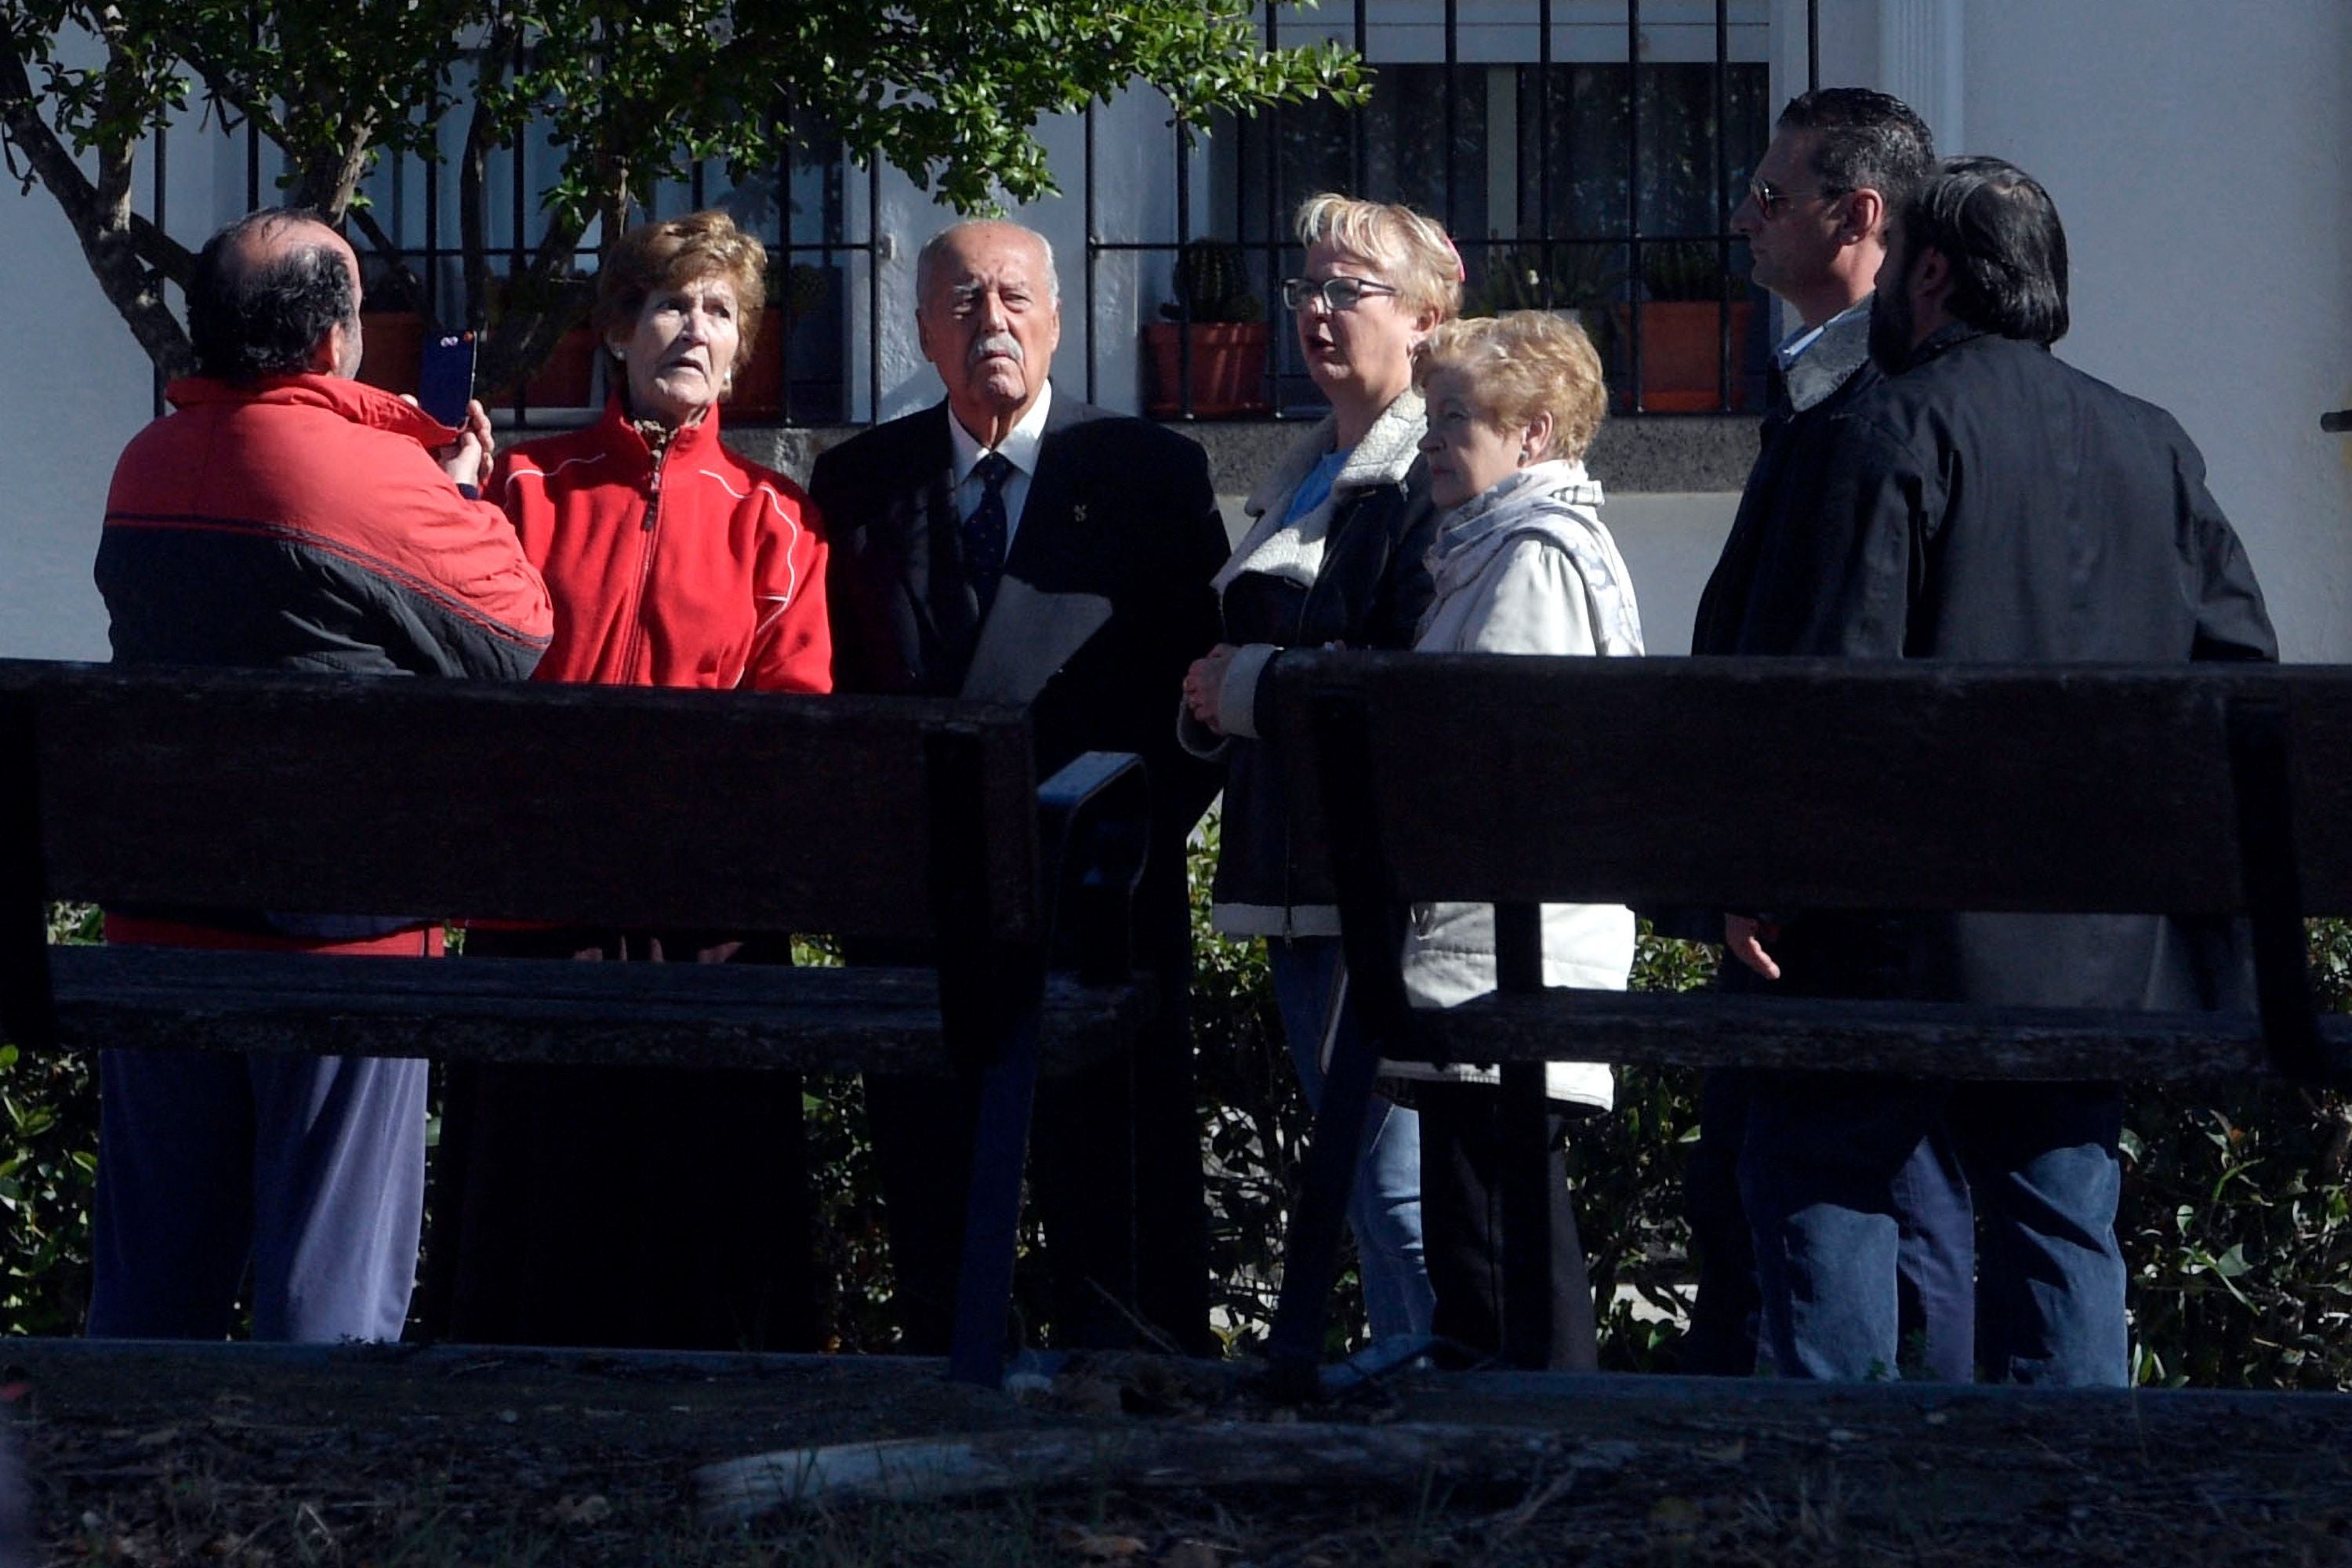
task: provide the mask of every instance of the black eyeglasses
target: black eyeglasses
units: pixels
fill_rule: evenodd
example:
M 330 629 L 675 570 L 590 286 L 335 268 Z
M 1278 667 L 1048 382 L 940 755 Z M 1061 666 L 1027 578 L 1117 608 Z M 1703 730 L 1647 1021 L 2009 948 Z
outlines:
M 1811 197 L 1834 198 L 1851 193 L 1847 188 L 1823 187 L 1811 193 L 1795 192 L 1781 189 L 1760 178 L 1750 178 L 1748 191 L 1761 216 L 1768 221 L 1776 218 L 1788 203 Z
M 1302 278 L 1286 279 L 1281 287 L 1281 296 L 1286 306 L 1293 311 L 1303 310 L 1310 300 L 1319 299 L 1328 311 L 1338 312 L 1352 310 L 1364 297 L 1379 295 L 1397 295 L 1398 288 L 1378 280 L 1335 275 L 1320 280 Z

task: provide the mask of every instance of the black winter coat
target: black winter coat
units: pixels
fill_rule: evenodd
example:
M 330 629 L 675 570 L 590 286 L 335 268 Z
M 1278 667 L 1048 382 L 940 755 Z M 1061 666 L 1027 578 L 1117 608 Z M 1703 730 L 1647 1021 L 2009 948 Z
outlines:
M 1845 403 L 1794 447 L 1771 549 L 1760 558 L 1729 653 L 2058 663 L 2275 659 L 2277 644 L 2244 549 L 2206 488 L 2201 456 L 2170 415 L 2083 374 L 2032 343 L 1951 327 L 1923 344 L 1904 372 Z M 1892 920 L 1819 916 L 1790 921 L 1778 949 L 1789 990 L 1829 994 L 2129 1008 L 2214 1006 L 2234 985 L 2234 962 L 2211 932 L 2147 917 L 1965 914 Z
M 1314 648 L 1342 642 L 1349 648 L 1397 650 L 1411 648 L 1421 615 L 1433 595 L 1425 557 L 1435 534 L 1436 518 L 1425 461 L 1415 459 L 1402 481 L 1351 489 L 1336 502 L 1320 565 L 1311 586 L 1246 572 L 1230 582 L 1222 597 L 1224 642 Z M 1228 769 L 1221 816 L 1221 847 L 1213 895 L 1217 905 L 1288 910 L 1335 905 L 1326 847 L 1293 833 L 1276 735 L 1233 737 L 1223 752 Z

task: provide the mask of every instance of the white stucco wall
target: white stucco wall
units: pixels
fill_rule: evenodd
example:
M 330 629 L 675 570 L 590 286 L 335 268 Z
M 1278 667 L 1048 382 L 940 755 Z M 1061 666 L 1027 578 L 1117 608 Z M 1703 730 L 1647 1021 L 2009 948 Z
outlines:
M 89 574 L 114 456 L 151 416 L 152 383 L 148 362 L 92 279 L 69 226 L 54 203 L 38 191 L 19 200 L 12 191 L 0 194 L 7 216 L 0 225 L 0 296 L 15 329 L 0 336 L 0 657 L 101 659 L 107 657 L 104 614 Z
M 2352 405 L 2352 5 L 2335 0 L 2131 0 L 2090 7 L 2036 0 L 1967 0 L 1966 150 L 2011 158 L 2051 190 L 2070 236 L 2074 331 L 2058 350 L 2069 362 L 2172 410 L 2206 454 L 2212 489 L 2245 540 L 2289 658 L 2352 661 L 2352 438 L 2320 432 L 2319 414 Z
M 2317 415 L 2352 401 L 2352 5 L 2337 0 L 2109 0 L 2095 6 L 2034 0 L 1822 0 L 1822 80 L 1888 86 L 1918 98 L 1951 149 L 2012 157 L 2052 188 L 2073 241 L 2074 331 L 2060 351 L 2075 363 L 2173 410 L 2207 452 L 2215 491 L 2247 539 L 2291 658 L 2352 659 L 2352 439 L 2318 432 Z M 11 510 L 0 534 L 0 657 L 103 658 L 103 617 L 88 576 L 108 471 L 120 447 L 148 417 L 151 392 L 145 361 L 98 290 L 51 199 L 37 190 L 20 198 L 0 191 L 0 291 L 20 330 L 0 337 L 0 479 Z M 1619 493 L 1610 514 L 1639 584 L 1654 649 L 1676 652 L 1732 506 L 1729 499 Z M 1176 237 L 1164 102 L 1143 92 L 1097 111 L 1096 232 L 1108 239 L 1171 241 Z M 894 172 L 880 181 L 881 225 L 898 242 L 882 268 L 882 416 L 919 407 L 938 395 L 912 336 L 914 248 L 950 216 Z M 1072 116 L 1043 132 L 1069 194 L 1019 212 L 1057 245 L 1066 302 L 1060 381 L 1082 392 L 1085 379 L 1083 119 Z M 1166 260 L 1106 253 L 1097 268 L 1097 391 L 1112 406 L 1131 405 L 1137 378 L 1135 326 L 1165 297 Z M 242 153 L 190 132 L 172 142 L 172 227 L 194 236 L 243 205 Z M 1770 0 L 1776 97 L 1802 89 L 1805 0 Z M 869 416 L 860 311 L 851 374 L 856 415 Z M 852 232 L 863 227 L 866 181 L 852 180 Z M 852 268 L 851 297 L 864 300 L 864 269 Z
M 101 660 L 109 657 L 105 614 L 90 574 L 112 468 L 122 447 L 153 416 L 155 382 L 150 363 L 92 277 L 69 226 L 52 197 L 37 187 L 26 195 L 0 192 L 0 309 L 17 327 L 0 337 L 0 657 Z M 244 206 L 243 145 L 207 132 L 177 129 L 170 135 L 164 202 L 168 226 L 181 238 L 199 237 Z M 154 166 L 142 158 L 136 187 L 139 211 L 152 214 Z

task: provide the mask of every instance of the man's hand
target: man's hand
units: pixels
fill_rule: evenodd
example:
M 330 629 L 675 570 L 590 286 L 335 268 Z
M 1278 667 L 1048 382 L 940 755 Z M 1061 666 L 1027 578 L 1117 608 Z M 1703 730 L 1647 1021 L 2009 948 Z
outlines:
M 1235 646 L 1221 643 L 1190 667 L 1183 679 L 1183 698 L 1192 717 L 1215 734 L 1223 735 L 1219 702 L 1224 679 L 1236 652 Z
M 488 416 L 479 400 L 469 400 L 458 438 L 435 451 L 434 456 L 454 482 L 479 489 L 488 474 L 496 444 Z
M 1725 944 L 1727 952 L 1741 963 L 1769 981 L 1780 978 L 1781 969 L 1761 944 L 1764 941 L 1777 941 L 1781 929 L 1776 924 L 1727 913 L 1725 917 Z

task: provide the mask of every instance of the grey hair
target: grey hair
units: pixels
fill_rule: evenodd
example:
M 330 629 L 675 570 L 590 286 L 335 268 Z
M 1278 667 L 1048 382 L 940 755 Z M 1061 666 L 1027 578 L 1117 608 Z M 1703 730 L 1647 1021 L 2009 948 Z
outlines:
M 961 220 L 939 231 L 925 243 L 918 254 L 916 264 L 916 283 L 918 302 L 927 298 L 938 266 L 955 238 L 976 227 L 999 226 L 1012 229 L 1030 237 L 1039 246 L 1045 264 L 1048 302 L 1058 309 L 1059 296 L 1058 271 L 1051 242 L 1041 233 L 1006 219 L 976 218 Z

